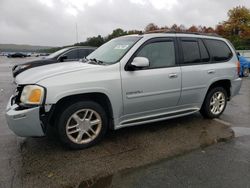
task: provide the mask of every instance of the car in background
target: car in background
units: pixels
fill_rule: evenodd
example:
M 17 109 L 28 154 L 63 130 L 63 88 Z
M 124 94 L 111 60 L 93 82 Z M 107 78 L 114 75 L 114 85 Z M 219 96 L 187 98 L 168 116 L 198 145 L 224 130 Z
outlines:
M 28 57 L 27 54 L 19 52 L 15 53 L 12 53 L 7 55 L 8 58 L 19 58 Z
M 13 77 L 15 77 L 22 72 L 28 69 L 35 67 L 51 64 L 56 63 L 73 61 L 77 61 L 84 58 L 94 51 L 97 48 L 93 47 L 87 47 L 73 46 L 75 47 L 70 47 L 64 48 L 49 55 L 41 58 L 40 59 L 31 61 L 16 65 L 14 65 L 12 69 Z
M 47 53 L 41 53 L 36 55 L 39 55 L 36 57 L 43 56 L 49 56 L 51 54 Z
M 246 58 L 245 57 L 240 55 L 240 53 L 237 53 L 239 59 L 240 65 L 240 76 L 243 77 L 248 77 L 250 73 L 250 61 Z

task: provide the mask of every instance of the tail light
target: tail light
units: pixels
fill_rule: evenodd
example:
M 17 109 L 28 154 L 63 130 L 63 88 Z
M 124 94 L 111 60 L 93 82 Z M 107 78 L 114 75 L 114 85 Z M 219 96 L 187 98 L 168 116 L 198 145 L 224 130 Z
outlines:
M 237 64 L 237 72 L 240 77 L 240 62 L 238 60 L 236 64 Z

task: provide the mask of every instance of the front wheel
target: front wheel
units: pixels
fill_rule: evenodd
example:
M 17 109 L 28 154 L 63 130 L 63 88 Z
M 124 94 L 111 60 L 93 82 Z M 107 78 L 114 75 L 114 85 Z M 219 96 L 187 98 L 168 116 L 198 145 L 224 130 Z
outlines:
M 96 144 L 98 142 L 103 138 L 107 130 L 108 125 L 107 124 L 107 117 L 105 112 L 102 107 L 98 103 L 91 101 L 82 101 L 66 106 L 65 110 L 59 115 L 58 123 L 57 124 L 59 136 L 60 140 L 68 147 L 72 149 L 81 149 L 89 147 Z
M 224 88 L 220 87 L 215 87 L 208 91 L 208 93 L 205 99 L 202 107 L 200 112 L 201 112 L 202 115 L 207 118 L 216 118 L 220 116 L 222 114 L 226 107 L 227 103 L 227 93 Z

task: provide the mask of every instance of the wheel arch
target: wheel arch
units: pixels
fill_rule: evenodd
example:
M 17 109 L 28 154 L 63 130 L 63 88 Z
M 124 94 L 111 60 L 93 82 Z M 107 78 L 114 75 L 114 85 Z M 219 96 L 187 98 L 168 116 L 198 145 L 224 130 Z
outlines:
M 114 117 L 113 110 L 111 102 L 109 98 L 106 94 L 99 92 L 92 92 L 90 93 L 76 94 L 63 97 L 54 104 L 53 104 L 49 113 L 49 118 L 48 120 L 50 125 L 53 126 L 55 125 L 56 120 L 58 116 L 64 108 L 63 107 L 74 103 L 79 101 L 88 100 L 93 101 L 101 105 L 107 114 L 109 121 L 109 128 L 112 129 L 114 128 L 114 124 L 113 117 Z
M 213 88 L 218 87 L 222 87 L 226 90 L 227 94 L 227 100 L 230 100 L 231 94 L 231 81 L 228 79 L 221 79 L 223 80 L 218 80 L 211 83 L 207 90 L 206 95 L 203 101 L 204 101 L 209 91 Z

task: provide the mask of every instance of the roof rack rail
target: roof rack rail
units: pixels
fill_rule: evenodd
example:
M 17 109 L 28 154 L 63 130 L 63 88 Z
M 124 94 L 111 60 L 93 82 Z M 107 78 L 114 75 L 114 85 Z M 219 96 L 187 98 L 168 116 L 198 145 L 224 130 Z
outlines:
M 161 33 L 180 34 L 192 34 L 197 35 L 210 36 L 219 37 L 223 37 L 221 36 L 216 33 L 208 33 L 196 32 L 180 31 L 174 31 L 163 29 L 161 29 L 159 30 L 148 31 L 141 34 L 146 34 Z

